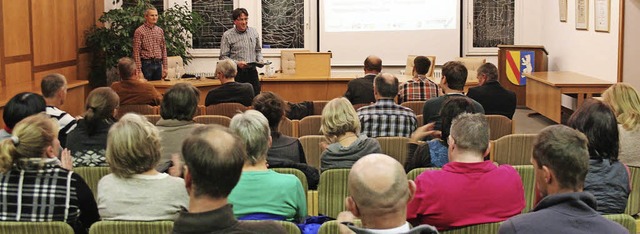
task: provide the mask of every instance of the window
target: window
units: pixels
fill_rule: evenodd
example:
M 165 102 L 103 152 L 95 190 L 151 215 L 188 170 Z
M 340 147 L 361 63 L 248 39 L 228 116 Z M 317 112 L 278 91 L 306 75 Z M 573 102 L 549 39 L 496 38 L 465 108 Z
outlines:
M 228 29 L 233 28 L 233 22 L 231 19 L 230 15 L 234 8 L 233 4 L 233 0 L 192 0 L 192 10 L 198 13 L 203 17 L 204 23 L 203 27 L 199 35 L 193 35 L 193 49 L 219 49 L 223 33 Z
M 304 48 L 304 0 L 262 0 L 262 27 L 263 47 L 268 48 Z
M 464 41 L 464 53 L 467 55 L 497 55 L 497 45 L 504 44 L 514 44 L 517 40 L 517 36 L 515 30 L 515 26 L 518 20 L 516 14 L 516 4 L 515 0 L 466 0 L 465 9 L 465 18 L 467 27 L 463 29 Z

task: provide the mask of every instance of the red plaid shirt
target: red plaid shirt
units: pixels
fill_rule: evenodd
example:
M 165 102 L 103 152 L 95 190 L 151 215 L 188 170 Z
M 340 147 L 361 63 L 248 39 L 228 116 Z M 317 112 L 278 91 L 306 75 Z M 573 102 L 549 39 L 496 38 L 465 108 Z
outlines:
M 135 30 L 133 44 L 133 55 L 136 65 L 137 69 L 141 74 L 141 59 L 162 59 L 163 71 L 166 71 L 168 66 L 167 58 L 166 45 L 163 30 L 155 25 L 144 23 Z
M 425 101 L 431 98 L 437 97 L 439 92 L 438 85 L 423 75 L 418 75 L 418 77 L 414 77 L 413 79 L 401 84 L 399 88 L 398 99 L 398 103 L 401 103 L 409 101 Z

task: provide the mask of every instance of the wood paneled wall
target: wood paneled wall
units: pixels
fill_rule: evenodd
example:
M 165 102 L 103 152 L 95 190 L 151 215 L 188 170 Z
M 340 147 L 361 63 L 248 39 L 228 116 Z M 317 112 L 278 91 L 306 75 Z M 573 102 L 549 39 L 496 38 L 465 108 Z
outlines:
M 67 77 L 70 84 L 65 104 L 60 108 L 74 115 L 80 115 L 84 109 L 84 100 L 89 88 L 85 88 L 86 81 L 76 80 L 88 80 L 89 72 L 90 55 L 85 44 L 85 32 L 97 23 L 104 10 L 104 0 L 0 0 L 0 116 L 7 101 L 17 93 L 28 91 L 40 93 L 40 82 L 45 75 L 52 73 L 60 73 Z M 0 117 L 0 126 L 5 125 Z
M 85 31 L 95 24 L 104 10 L 104 0 L 0 0 L 0 7 L 0 58 L 0 86 L 7 87 L 39 84 L 42 77 L 50 73 L 59 72 L 63 74 L 70 80 L 88 80 L 90 58 L 85 43 Z M 5 89 L 5 95 L 11 95 L 12 89 Z

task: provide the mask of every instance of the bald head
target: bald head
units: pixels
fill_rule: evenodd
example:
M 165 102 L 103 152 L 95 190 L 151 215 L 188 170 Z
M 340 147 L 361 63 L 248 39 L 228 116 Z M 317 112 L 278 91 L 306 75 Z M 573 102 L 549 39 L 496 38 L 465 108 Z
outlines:
M 384 154 L 370 154 L 358 160 L 353 166 L 350 171 L 348 179 L 349 192 L 351 197 L 359 209 L 361 216 L 374 215 L 381 215 L 394 212 L 405 212 L 407 203 L 412 195 L 409 187 L 409 183 L 402 165 L 394 159 Z
M 375 77 L 374 82 L 374 89 L 380 98 L 394 98 L 398 93 L 399 82 L 397 78 L 393 74 L 387 73 L 380 73 Z
M 371 55 L 367 57 L 364 62 L 364 69 L 366 73 L 376 73 L 376 74 L 380 72 L 382 68 L 382 60 L 378 57 L 374 55 Z

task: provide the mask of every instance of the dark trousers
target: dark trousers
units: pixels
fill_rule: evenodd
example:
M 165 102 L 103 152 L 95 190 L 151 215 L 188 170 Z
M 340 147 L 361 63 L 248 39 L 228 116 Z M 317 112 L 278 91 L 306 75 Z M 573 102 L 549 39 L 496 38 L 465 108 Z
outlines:
M 145 78 L 146 79 L 150 81 L 155 80 L 161 80 L 162 78 L 162 60 L 154 59 L 142 59 L 142 64 L 141 69 Z
M 235 79 L 236 82 L 244 83 L 248 83 L 252 85 L 253 86 L 254 94 L 255 95 L 257 96 L 260 92 L 261 91 L 261 87 L 258 76 L 258 73 L 255 67 L 248 68 L 242 69 L 238 67 L 238 71 L 236 76 Z

